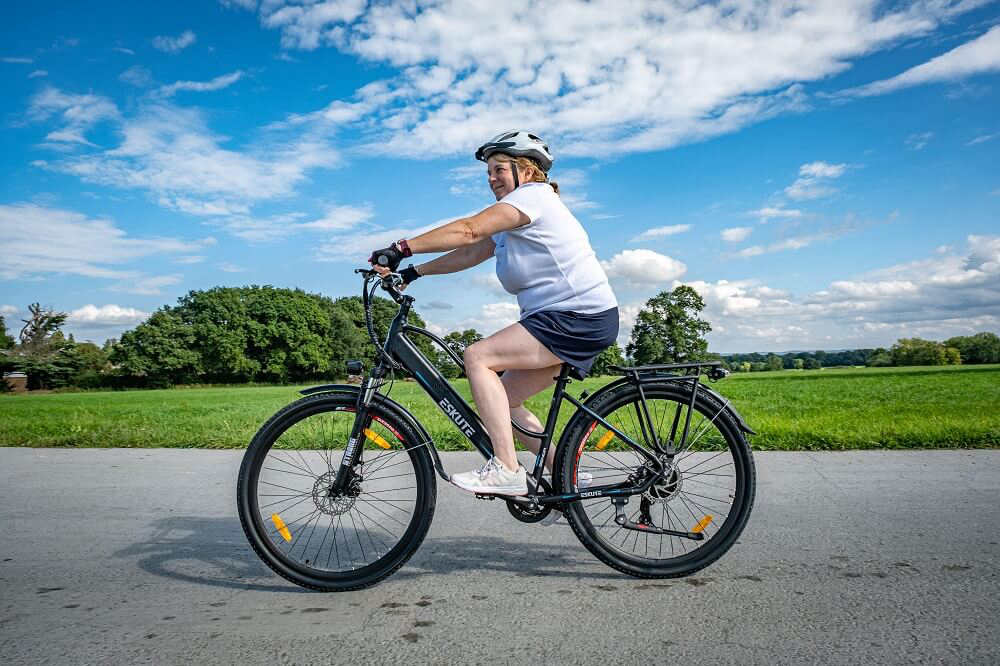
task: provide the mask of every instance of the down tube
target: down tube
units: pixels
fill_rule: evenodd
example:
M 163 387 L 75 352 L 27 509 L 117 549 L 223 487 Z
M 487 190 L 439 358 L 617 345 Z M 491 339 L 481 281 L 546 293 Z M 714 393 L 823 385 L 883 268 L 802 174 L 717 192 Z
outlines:
M 426 358 L 413 343 L 402 334 L 395 335 L 389 352 L 414 375 L 419 384 L 427 391 L 433 401 L 482 454 L 486 459 L 493 456 L 492 444 L 488 434 L 478 416 L 441 374 Z

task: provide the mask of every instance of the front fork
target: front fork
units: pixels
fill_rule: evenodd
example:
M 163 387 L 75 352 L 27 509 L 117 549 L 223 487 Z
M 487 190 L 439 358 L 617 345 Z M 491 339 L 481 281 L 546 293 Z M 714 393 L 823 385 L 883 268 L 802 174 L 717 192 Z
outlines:
M 384 371 L 379 364 L 365 377 L 358 395 L 355 411 L 355 418 L 345 451 L 333 484 L 329 492 L 331 496 L 338 496 L 344 493 L 355 476 L 354 468 L 360 462 L 365 440 L 365 430 L 369 428 L 372 420 L 369 414 L 370 405 L 377 389 L 381 384 Z

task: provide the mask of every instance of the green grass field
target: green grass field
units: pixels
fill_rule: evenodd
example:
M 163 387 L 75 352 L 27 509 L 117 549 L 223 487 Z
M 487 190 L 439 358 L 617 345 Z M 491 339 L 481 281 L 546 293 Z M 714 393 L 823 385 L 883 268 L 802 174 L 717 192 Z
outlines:
M 752 448 L 763 450 L 956 447 L 982 448 L 1000 446 L 1000 365 L 938 367 L 785 371 L 735 375 L 712 386 L 729 399 L 759 434 L 751 439 Z M 163 447 L 235 448 L 246 446 L 259 426 L 275 411 L 297 398 L 297 387 L 257 387 L 249 386 L 138 391 L 0 395 L 0 446 Z M 414 382 L 396 382 L 390 396 L 408 407 L 427 428 L 441 449 L 471 448 Z M 585 388 L 591 391 L 615 378 L 605 377 L 570 384 L 570 392 L 576 396 Z M 547 391 L 527 403 L 543 421 L 551 393 Z M 465 379 L 454 382 L 462 396 L 472 401 Z M 566 403 L 560 416 L 560 427 L 568 419 L 573 407 Z

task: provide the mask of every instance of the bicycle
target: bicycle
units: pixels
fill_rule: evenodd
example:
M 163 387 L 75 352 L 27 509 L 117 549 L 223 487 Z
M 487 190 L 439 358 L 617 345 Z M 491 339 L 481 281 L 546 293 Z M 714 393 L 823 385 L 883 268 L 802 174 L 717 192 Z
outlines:
M 248 446 L 239 471 L 237 494 L 240 521 L 253 550 L 277 574 L 303 587 L 324 591 L 354 590 L 373 585 L 399 569 L 420 546 L 432 522 L 436 499 L 436 475 L 450 480 L 428 432 L 409 411 L 380 391 L 397 370 L 406 370 L 484 457 L 493 456 L 490 439 L 477 415 L 406 334 L 424 335 L 443 349 L 461 369 L 464 361 L 437 335 L 406 322 L 414 298 L 398 291 L 403 282 L 396 272 L 383 277 L 369 269 L 355 269 L 364 276 L 362 292 L 367 331 L 377 351 L 376 363 L 359 386 L 331 384 L 301 390 L 304 397 L 280 410 L 264 424 Z M 673 578 L 691 574 L 717 561 L 735 542 L 746 525 L 755 497 L 755 467 L 746 435 L 755 434 L 728 401 L 700 381 L 702 373 L 714 381 L 727 375 L 718 361 L 612 368 L 623 376 L 579 400 L 567 392 L 572 367 L 564 363 L 556 380 L 543 433 L 532 432 L 511 421 L 515 430 L 541 440 L 525 497 L 503 497 L 512 516 L 526 523 L 542 521 L 552 510 L 561 510 L 576 536 L 590 552 L 612 568 L 639 578 Z M 385 343 L 380 343 L 372 322 L 372 297 L 380 285 L 400 307 L 389 327 Z M 542 474 L 563 399 L 577 406 L 558 440 L 551 482 Z M 361 361 L 347 361 L 349 374 L 364 374 Z

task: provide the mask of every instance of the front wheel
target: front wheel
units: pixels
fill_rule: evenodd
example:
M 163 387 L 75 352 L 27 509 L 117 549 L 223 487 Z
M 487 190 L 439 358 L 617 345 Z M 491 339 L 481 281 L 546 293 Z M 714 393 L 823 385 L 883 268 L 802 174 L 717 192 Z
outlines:
M 655 475 L 647 461 L 592 417 L 580 418 L 562 437 L 555 462 L 560 474 L 560 486 L 563 493 L 580 492 L 594 487 L 635 481 L 657 476 L 647 492 L 629 497 L 623 510 L 629 521 L 641 529 L 629 529 L 616 523 L 617 510 L 609 497 L 585 499 L 567 505 L 566 518 L 585 547 L 609 566 L 636 577 L 669 578 L 690 575 L 720 558 L 737 540 L 749 517 L 755 495 L 755 471 L 751 451 L 739 427 L 724 406 L 708 394 L 700 393 L 691 411 L 688 437 L 681 441 L 691 397 L 688 387 L 665 383 L 643 386 L 648 414 L 661 444 L 672 440 L 677 450 L 673 459 L 657 453 L 652 445 L 652 431 L 645 419 L 639 392 L 629 383 L 610 391 L 590 408 L 661 461 L 665 471 Z M 656 533 L 647 527 L 702 535 L 700 540 Z
M 322 591 L 345 591 L 371 586 L 401 567 L 420 545 L 427 532 L 434 514 L 436 483 L 427 446 L 404 418 L 388 405 L 373 404 L 363 433 L 367 441 L 343 493 L 331 492 L 355 418 L 355 396 L 351 394 L 321 394 L 304 398 L 282 409 L 261 428 L 248 447 L 239 473 L 237 495 L 241 524 L 253 549 L 274 572 L 301 586 Z

